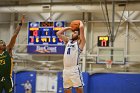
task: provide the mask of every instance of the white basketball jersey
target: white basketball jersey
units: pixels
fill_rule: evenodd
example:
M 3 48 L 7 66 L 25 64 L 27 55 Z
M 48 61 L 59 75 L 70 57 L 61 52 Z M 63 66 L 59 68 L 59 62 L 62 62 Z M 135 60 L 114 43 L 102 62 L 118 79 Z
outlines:
M 69 40 L 69 41 L 66 46 L 64 56 L 63 63 L 64 61 L 64 68 L 67 67 L 75 66 L 78 65 L 79 60 L 80 58 L 79 57 L 81 52 L 81 48 L 80 50 L 77 40 L 76 42 L 72 42 L 72 40 Z

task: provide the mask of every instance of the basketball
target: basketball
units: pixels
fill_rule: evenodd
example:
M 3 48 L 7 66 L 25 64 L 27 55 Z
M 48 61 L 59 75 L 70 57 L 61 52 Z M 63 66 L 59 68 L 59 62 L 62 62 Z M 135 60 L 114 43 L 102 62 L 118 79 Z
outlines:
M 72 28 L 72 31 L 79 31 L 80 21 L 81 20 L 74 20 L 70 23 L 70 27 Z

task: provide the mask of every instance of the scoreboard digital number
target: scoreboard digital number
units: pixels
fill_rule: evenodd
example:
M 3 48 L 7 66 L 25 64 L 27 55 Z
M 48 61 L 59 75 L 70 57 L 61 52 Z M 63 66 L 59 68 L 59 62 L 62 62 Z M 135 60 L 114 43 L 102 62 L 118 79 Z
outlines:
M 98 46 L 101 47 L 109 47 L 109 36 L 98 36 Z
M 62 54 L 64 51 L 64 42 L 56 36 L 56 32 L 60 30 L 64 27 L 65 27 L 65 21 L 60 21 L 58 22 L 29 22 L 28 25 L 28 45 L 27 52 L 30 53 L 40 53 L 55 54 Z M 61 53 L 58 52 L 60 48 L 61 50 L 62 48 L 62 52 L 60 51 Z

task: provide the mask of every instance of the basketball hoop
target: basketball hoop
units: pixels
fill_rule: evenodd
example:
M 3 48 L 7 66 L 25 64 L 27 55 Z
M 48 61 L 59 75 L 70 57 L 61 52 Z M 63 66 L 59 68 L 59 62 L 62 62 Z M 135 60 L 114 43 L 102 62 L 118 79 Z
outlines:
M 112 60 L 107 60 L 106 63 L 106 68 L 111 68 L 112 64 Z

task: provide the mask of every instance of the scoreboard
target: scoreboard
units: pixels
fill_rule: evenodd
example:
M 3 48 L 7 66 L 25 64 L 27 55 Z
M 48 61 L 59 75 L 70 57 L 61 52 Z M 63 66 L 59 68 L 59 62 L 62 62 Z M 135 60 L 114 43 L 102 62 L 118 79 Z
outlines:
M 40 53 L 51 54 L 63 54 L 64 52 L 64 47 L 65 49 L 64 45 L 65 46 L 63 41 L 56 36 L 56 32 L 60 30 L 64 27 L 65 27 L 65 21 L 58 21 L 54 22 L 29 22 L 28 25 L 28 45 L 27 52 L 30 53 L 36 54 Z
M 109 47 L 109 36 L 98 36 L 98 46 L 101 47 Z

